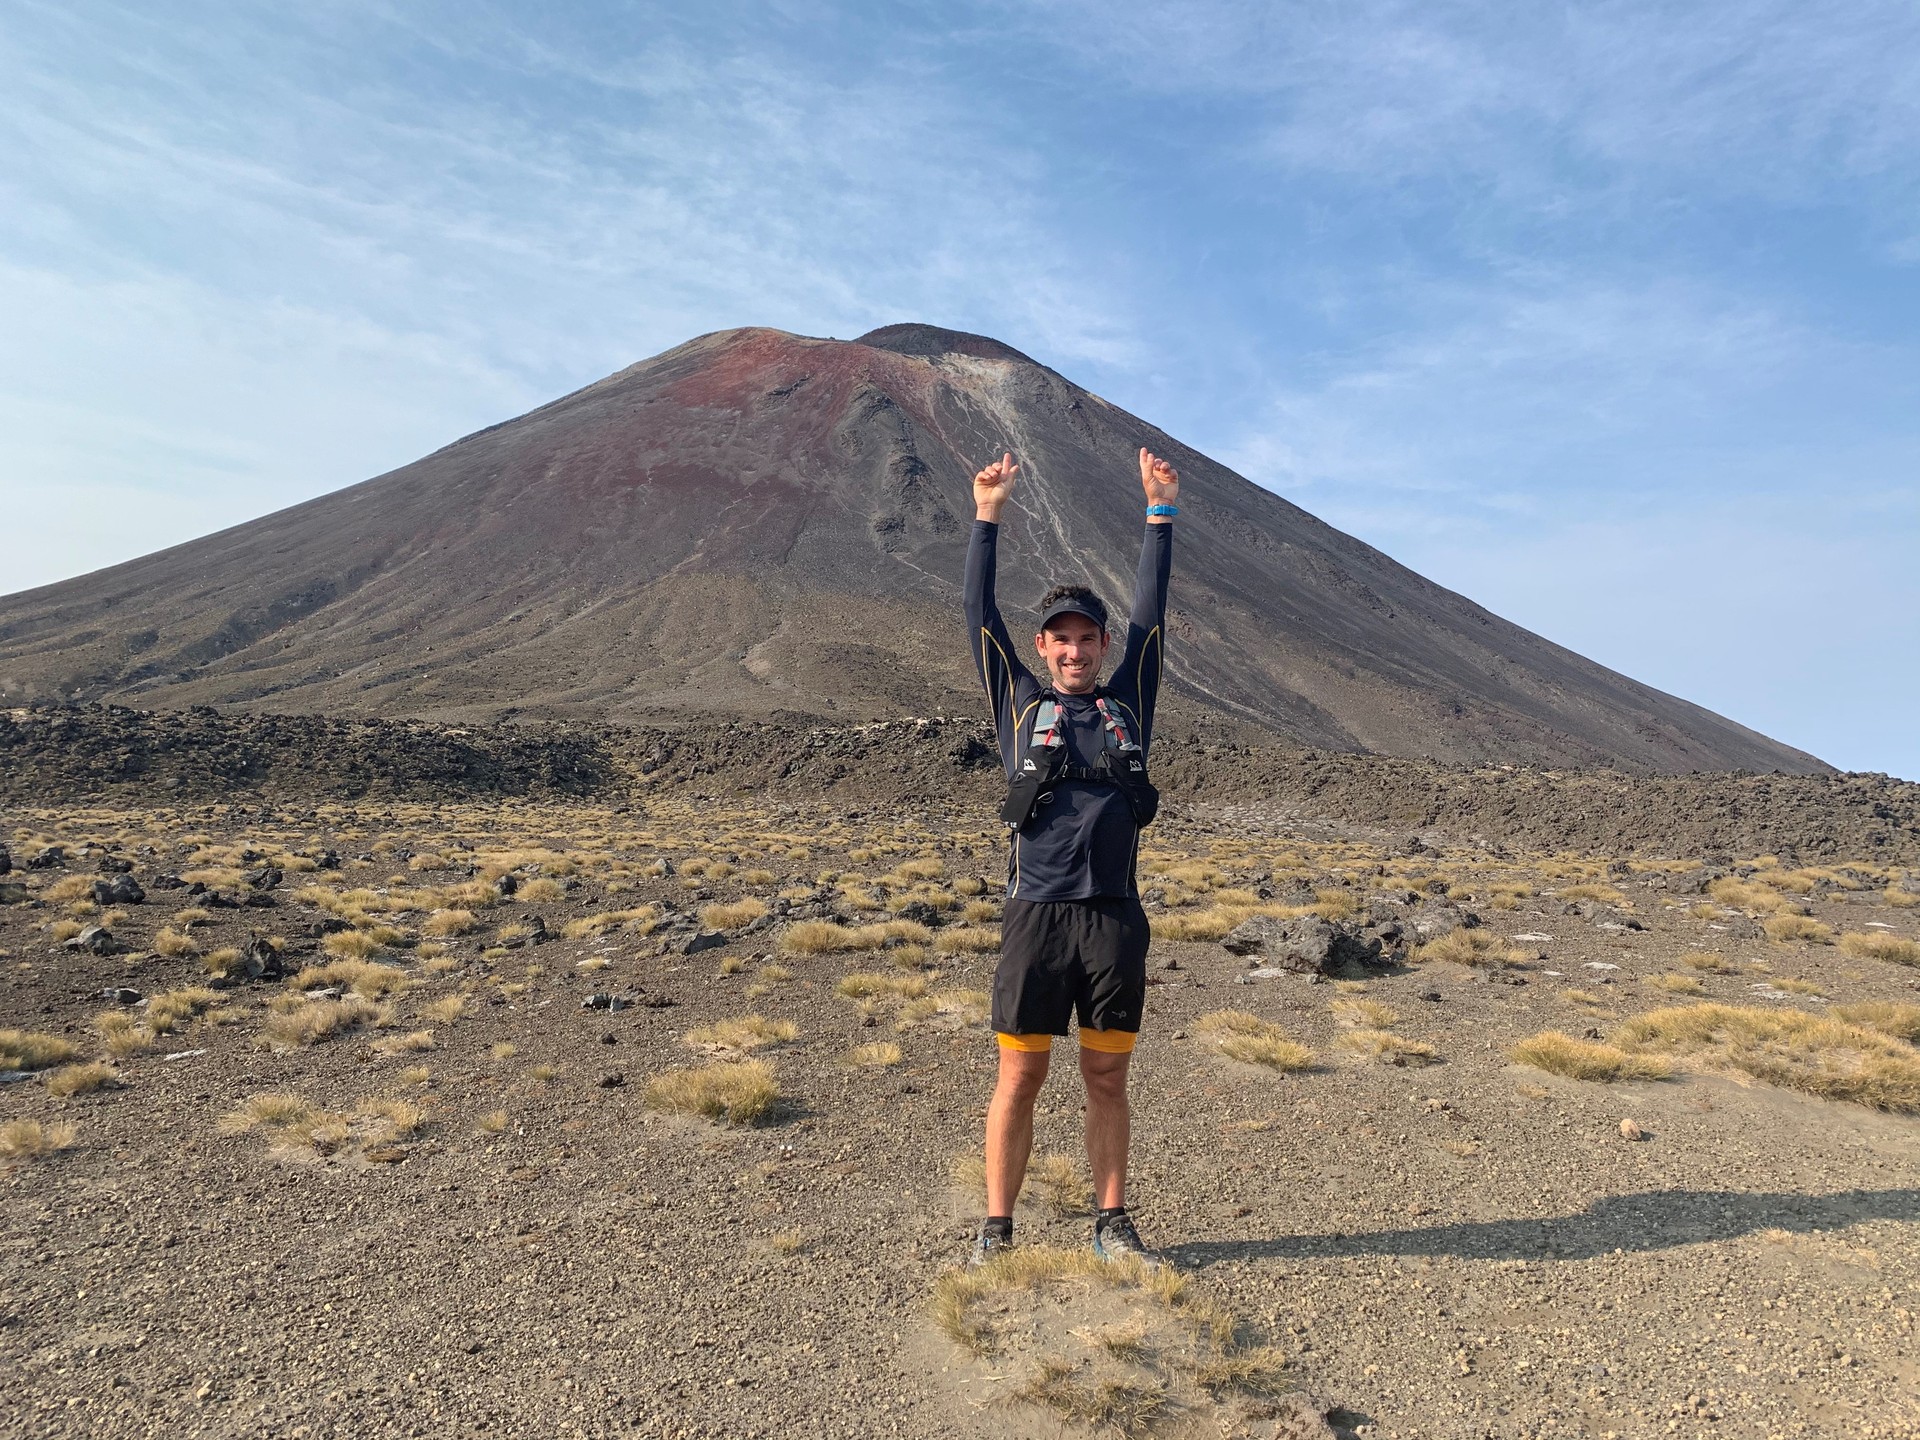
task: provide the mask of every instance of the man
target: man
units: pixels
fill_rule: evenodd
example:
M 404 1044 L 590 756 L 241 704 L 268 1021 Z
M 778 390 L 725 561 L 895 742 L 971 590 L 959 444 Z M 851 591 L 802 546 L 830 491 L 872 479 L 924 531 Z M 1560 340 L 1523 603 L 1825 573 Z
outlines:
M 994 597 L 998 523 L 1019 468 L 1008 453 L 974 479 L 976 510 L 964 582 L 972 653 L 991 702 L 1010 790 L 1002 818 L 1013 832 L 1001 950 L 994 981 L 992 1019 L 999 1045 L 999 1073 L 986 1127 L 987 1211 L 970 1260 L 979 1265 L 1012 1244 L 1013 1211 L 1031 1153 L 1034 1104 L 1048 1073 L 1052 1043 L 1078 1012 L 1081 1074 L 1086 1088 L 1085 1139 L 1098 1208 L 1092 1243 L 1102 1257 L 1147 1256 L 1126 1208 L 1125 1187 L 1129 1144 L 1128 1069 L 1142 1014 L 1149 931 L 1135 881 L 1139 832 L 1157 802 L 1144 770 L 1162 664 L 1164 615 L 1179 478 L 1174 468 L 1143 448 L 1138 457 L 1148 516 L 1124 650 L 1109 686 L 1098 683 L 1110 642 L 1105 604 L 1086 586 L 1056 585 L 1042 600 L 1034 646 L 1047 670 L 1043 683 L 1018 659 Z

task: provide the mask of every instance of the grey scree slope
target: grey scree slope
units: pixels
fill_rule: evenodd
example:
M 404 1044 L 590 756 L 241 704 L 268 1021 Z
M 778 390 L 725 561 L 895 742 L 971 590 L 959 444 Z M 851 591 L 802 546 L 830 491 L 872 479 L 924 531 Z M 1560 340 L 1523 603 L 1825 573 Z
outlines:
M 706 335 L 379 478 L 123 565 L 0 600 L 0 701 L 69 697 L 168 708 L 196 705 L 477 721 L 512 716 L 662 720 L 678 710 L 811 714 L 844 721 L 977 709 L 957 603 L 974 468 L 1010 448 L 1024 468 L 1003 538 L 1000 594 L 1014 631 L 1047 583 L 1084 579 L 1124 612 L 1142 522 L 1134 453 L 1144 443 L 1179 466 L 1184 486 L 1167 650 L 1171 693 L 1314 747 L 1454 761 L 1617 767 L 1633 772 L 1826 769 L 1816 758 L 1583 659 L 1448 592 L 997 341 L 922 325 L 895 325 L 845 343 L 754 327 Z

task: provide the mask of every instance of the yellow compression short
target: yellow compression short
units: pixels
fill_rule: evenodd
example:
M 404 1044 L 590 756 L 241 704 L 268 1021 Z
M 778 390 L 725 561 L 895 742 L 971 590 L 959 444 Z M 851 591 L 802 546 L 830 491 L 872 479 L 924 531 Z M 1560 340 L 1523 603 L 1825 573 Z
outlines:
M 1128 1031 L 1091 1029 L 1082 1028 L 1079 1032 L 1081 1048 L 1103 1053 L 1123 1054 L 1133 1052 L 1137 1039 L 1137 1033 Z M 1054 1037 L 1048 1034 L 1011 1034 L 1001 1033 L 997 1035 L 998 1045 L 1004 1049 L 1027 1053 L 1046 1053 L 1051 1050 Z

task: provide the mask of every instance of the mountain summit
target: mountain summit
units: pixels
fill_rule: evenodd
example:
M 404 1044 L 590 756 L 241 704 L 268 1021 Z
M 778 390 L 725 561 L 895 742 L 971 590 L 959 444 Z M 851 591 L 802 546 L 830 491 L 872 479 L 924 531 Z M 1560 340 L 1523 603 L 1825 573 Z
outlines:
M 1634 771 L 1825 769 L 1815 758 L 1581 658 L 1441 588 L 992 338 L 909 323 L 836 342 L 755 327 L 707 334 L 384 476 L 140 560 L 0 600 L 0 696 L 16 704 L 41 697 L 476 720 L 516 714 L 617 720 L 674 711 L 799 712 L 853 721 L 978 707 L 958 602 L 975 469 L 1009 449 L 1023 465 L 1002 537 L 1000 595 L 1016 636 L 1049 583 L 1084 580 L 1124 613 L 1142 522 L 1135 451 L 1145 444 L 1180 468 L 1182 485 L 1166 672 L 1173 693 L 1315 747 L 1447 760 L 1615 766 Z

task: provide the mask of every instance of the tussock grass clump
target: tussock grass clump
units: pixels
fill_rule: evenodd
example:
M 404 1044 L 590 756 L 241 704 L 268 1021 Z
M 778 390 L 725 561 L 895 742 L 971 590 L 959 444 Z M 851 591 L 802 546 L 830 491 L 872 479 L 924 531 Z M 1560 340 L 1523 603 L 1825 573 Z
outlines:
M 1341 1033 L 1337 1042 L 1345 1048 L 1395 1066 L 1424 1065 L 1437 1063 L 1438 1055 L 1432 1046 L 1404 1038 L 1384 1029 L 1362 1028 Z
M 173 923 L 184 929 L 188 929 L 197 924 L 203 924 L 212 920 L 211 912 L 201 907 L 187 907 L 176 911 L 173 917 Z
M 1912 891 L 1893 885 L 1882 892 L 1883 901 L 1894 908 L 1913 908 L 1920 907 L 1920 891 Z
M 117 1068 L 102 1062 L 89 1062 L 64 1066 L 47 1074 L 44 1083 L 49 1093 L 58 1097 L 64 1097 L 92 1093 L 109 1088 L 116 1088 L 122 1083 Z
M 1656 987 L 1673 993 L 1690 994 L 1704 994 L 1705 986 L 1693 976 L 1674 973 L 1656 975 L 1648 978 L 1648 983 Z
M 713 930 L 731 930 L 741 928 L 768 914 L 768 905 L 756 898 L 749 897 L 730 903 L 714 903 L 703 906 L 699 913 L 702 924 Z
M 273 1002 L 272 1011 L 255 1042 L 256 1048 L 286 1050 L 322 1043 L 338 1035 L 362 1028 L 391 1023 L 391 1011 L 355 995 L 335 1000 L 307 1000 L 297 996 L 285 996 Z
M 1511 1058 L 1522 1064 L 1571 1079 L 1608 1083 L 1625 1080 L 1655 1080 L 1669 1078 L 1672 1066 L 1658 1057 L 1632 1054 L 1614 1045 L 1578 1039 L 1561 1032 L 1549 1030 L 1519 1041 L 1509 1051 Z
M 1311 1049 L 1288 1038 L 1281 1027 L 1243 1010 L 1225 1010 L 1201 1016 L 1195 1023 L 1196 1032 L 1212 1040 L 1220 1053 L 1232 1059 L 1286 1073 L 1308 1070 L 1315 1064 L 1317 1057 Z
M 1343 999 L 1334 1001 L 1329 1008 L 1335 1022 L 1348 1026 L 1388 1029 L 1399 1023 L 1402 1017 L 1388 1006 L 1372 999 Z
M 1838 944 L 1843 953 L 1856 958 L 1869 958 L 1910 966 L 1920 966 L 1920 942 L 1891 934 L 1859 932 L 1845 932 L 1839 937 Z
M 1614 886 L 1598 883 L 1578 883 L 1563 888 L 1558 892 L 1561 899 L 1573 901 L 1587 901 L 1618 905 L 1626 903 L 1626 895 Z
M 1762 927 L 1769 938 L 1779 943 L 1804 942 L 1818 944 L 1833 944 L 1834 932 L 1830 926 L 1806 916 L 1786 913 L 1773 915 L 1762 922 Z
M 789 1043 L 797 1037 L 798 1027 L 793 1021 L 786 1019 L 769 1019 L 756 1013 L 717 1021 L 688 1032 L 683 1038 L 685 1043 L 696 1048 L 745 1054 L 760 1049 Z
M 19 1118 L 0 1124 L 0 1157 L 12 1160 L 35 1160 L 73 1146 L 77 1133 L 74 1126 L 61 1122 L 47 1124 L 31 1119 Z
M 990 1014 L 991 998 L 985 991 L 964 989 L 938 991 L 918 999 L 909 1000 L 899 1011 L 895 1019 L 895 1029 L 904 1031 L 933 1018 L 951 1019 L 961 1025 L 974 1026 L 986 1024 Z
M 1213 905 L 1196 911 L 1155 915 L 1150 918 L 1150 932 L 1155 939 L 1179 941 L 1219 940 L 1256 912 L 1247 907 Z
M 1483 929 L 1462 927 L 1416 947 L 1411 957 L 1417 962 L 1447 961 L 1468 966 L 1494 969 L 1523 968 L 1533 960 L 1532 952 L 1510 945 L 1501 937 Z
M 475 1129 L 482 1134 L 500 1134 L 506 1130 L 510 1122 L 508 1114 L 505 1110 L 495 1110 L 483 1113 L 476 1118 Z
M 1064 1153 L 1054 1152 L 1039 1156 L 1032 1161 L 1027 1172 L 1027 1185 L 1036 1201 L 1045 1209 L 1056 1216 L 1071 1217 L 1089 1213 L 1092 1187 L 1086 1171 L 1076 1158 Z
M 752 1125 L 768 1117 L 779 1097 L 779 1087 L 772 1068 L 762 1061 L 722 1062 L 698 1068 L 669 1070 L 649 1080 L 644 1097 L 649 1108 L 670 1113 L 692 1114 L 737 1125 Z
M 442 997 L 422 1006 L 419 1013 L 425 1018 L 444 1025 L 451 1025 L 466 1013 L 467 1001 L 464 995 L 455 994 Z
M 886 1068 L 901 1063 L 904 1056 L 899 1044 L 889 1041 L 877 1041 L 853 1047 L 844 1055 L 842 1063 L 849 1068 Z
M 200 948 L 198 942 L 188 934 L 164 926 L 153 938 L 152 947 L 159 954 L 169 958 L 185 958 L 197 954 Z
M 1724 877 L 1710 882 L 1706 894 L 1720 904 L 1745 911 L 1758 916 L 1767 916 L 1791 910 L 1792 904 L 1779 890 L 1763 885 L 1754 884 L 1732 877 Z
M 899 1000 L 917 999 L 928 994 L 929 982 L 927 975 L 912 973 L 895 973 L 854 972 L 845 976 L 835 985 L 835 993 L 843 998 L 857 1000 L 884 998 Z
M 1798 978 L 1781 976 L 1772 979 L 1770 983 L 1774 989 L 1792 993 L 1826 998 L 1826 988 L 1816 982 Z
M 322 938 L 320 948 L 326 954 L 339 960 L 364 961 L 381 952 L 384 947 L 371 931 L 360 929 L 332 933 Z
M 444 908 L 434 910 L 421 925 L 422 933 L 432 936 L 447 937 L 469 934 L 477 927 L 478 922 L 471 911 L 463 908 Z
M 15 1029 L 0 1030 L 0 1070 L 17 1071 L 35 1071 L 58 1065 L 72 1058 L 76 1051 L 75 1045 L 61 1036 Z
M 123 1011 L 104 1011 L 94 1017 L 93 1024 L 108 1054 L 118 1060 L 149 1052 L 157 1042 L 154 1032 Z
M 379 1141 L 390 1143 L 412 1138 L 420 1133 L 428 1123 L 428 1111 L 421 1105 L 397 1097 L 370 1097 L 361 1101 L 356 1108 L 359 1115 L 380 1122 L 380 1128 L 375 1138 Z
M 547 903 L 564 899 L 567 893 L 564 886 L 557 880 L 542 876 L 522 883 L 517 890 L 517 899 L 529 903 Z
M 1913 1043 L 1920 1043 L 1920 1005 L 1899 1002 L 1873 1001 L 1835 1006 L 1831 1013 L 1838 1020 Z
M 404 994 L 417 983 L 402 968 L 356 959 L 340 959 L 319 966 L 302 969 L 290 982 L 293 987 L 303 990 L 340 986 L 365 999 L 376 1000 Z
M 650 931 L 659 918 L 660 911 L 653 904 L 628 909 L 599 913 L 570 920 L 562 927 L 561 934 L 568 939 L 591 938 L 622 927 L 644 934 Z
M 933 947 L 935 952 L 943 954 L 986 953 L 999 950 L 1002 936 L 996 928 L 964 925 L 951 927 L 940 931 L 934 936 Z
M 190 987 L 168 992 L 152 997 L 148 1003 L 145 1020 L 146 1027 L 156 1035 L 171 1034 L 183 1024 L 218 1003 L 221 997 L 219 992 L 203 987 Z
M 1715 974 L 1731 973 L 1734 967 L 1721 956 L 1710 952 L 1689 952 L 1681 956 L 1681 962 L 1696 970 L 1706 973 Z
M 288 1092 L 265 1092 L 253 1095 L 241 1106 L 222 1117 L 217 1127 L 224 1133 L 241 1133 L 257 1127 L 283 1129 L 304 1123 L 316 1114 L 315 1107 L 301 1096 Z
M 384 1055 L 426 1052 L 437 1048 L 436 1036 L 429 1030 L 416 1030 L 403 1035 L 386 1038 L 376 1043 L 375 1050 Z
M 1164 1380 L 1146 1376 L 1142 1381 L 1113 1377 L 1082 1381 L 1076 1365 L 1051 1357 L 1042 1360 L 1034 1374 L 1011 1394 L 1013 1398 L 1046 1409 L 1063 1422 L 1128 1437 L 1148 1434 L 1153 1423 L 1174 1405 Z
M 1882 1033 L 1835 1017 L 1794 1010 L 1703 1004 L 1655 1011 L 1627 1020 L 1613 1037 L 1626 1049 L 1684 1056 L 1705 1067 L 1743 1073 L 1761 1081 L 1827 1099 L 1838 1099 L 1900 1114 L 1920 1114 L 1920 1052 Z

